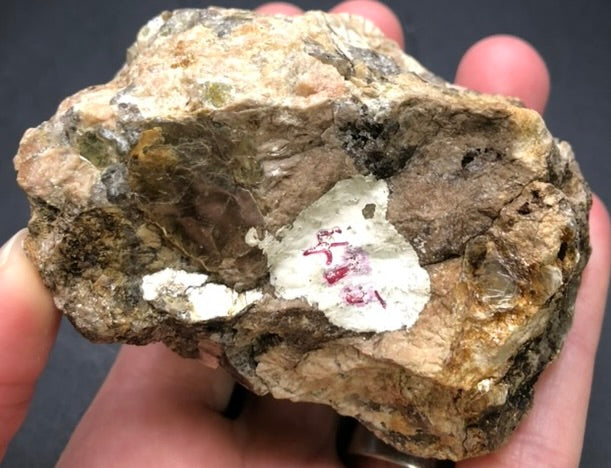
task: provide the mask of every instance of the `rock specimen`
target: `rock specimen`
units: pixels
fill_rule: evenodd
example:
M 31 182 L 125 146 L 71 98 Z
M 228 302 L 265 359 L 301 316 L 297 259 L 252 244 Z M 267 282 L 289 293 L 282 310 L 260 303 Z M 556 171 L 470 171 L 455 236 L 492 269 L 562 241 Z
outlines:
M 312 12 L 299 17 L 257 16 L 247 11 L 210 9 L 167 12 L 148 22 L 129 51 L 126 64 L 109 84 L 89 87 L 64 101 L 53 118 L 25 134 L 15 160 L 19 181 L 33 205 L 26 248 L 59 306 L 82 333 L 93 341 L 143 343 L 162 341 L 185 357 L 211 356 L 254 392 L 299 401 L 321 402 L 358 419 L 383 440 L 401 450 L 425 457 L 460 459 L 494 450 L 508 437 L 530 405 L 535 380 L 547 362 L 557 354 L 572 317 L 577 286 L 589 252 L 587 221 L 590 197 L 568 144 L 552 138 L 540 116 L 513 100 L 462 90 L 435 77 L 363 19 Z

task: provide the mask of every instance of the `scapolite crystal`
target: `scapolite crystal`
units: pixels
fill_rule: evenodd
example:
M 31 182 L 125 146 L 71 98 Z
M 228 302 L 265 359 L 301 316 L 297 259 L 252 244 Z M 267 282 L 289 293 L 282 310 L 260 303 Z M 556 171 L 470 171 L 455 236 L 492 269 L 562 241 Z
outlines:
M 19 181 L 33 206 L 26 248 L 59 306 L 83 335 L 95 341 L 137 343 L 162 341 L 185 357 L 211 356 L 257 394 L 329 404 L 341 414 L 353 416 L 393 447 L 421 456 L 459 459 L 495 450 L 509 435 L 530 406 L 535 378 L 558 352 L 571 321 L 580 276 L 589 254 L 587 223 L 590 196 L 568 144 L 552 138 L 539 115 L 510 99 L 467 91 L 436 78 L 362 18 L 311 12 L 298 17 L 258 16 L 248 11 L 215 9 L 164 12 L 142 28 L 124 66 L 110 83 L 88 88 L 64 100 L 53 118 L 26 132 L 15 160 Z

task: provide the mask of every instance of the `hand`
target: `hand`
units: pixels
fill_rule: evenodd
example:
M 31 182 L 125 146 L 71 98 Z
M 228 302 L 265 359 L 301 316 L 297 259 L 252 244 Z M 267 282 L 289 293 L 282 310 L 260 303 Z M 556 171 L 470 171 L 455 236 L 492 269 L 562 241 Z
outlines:
M 60 466 L 137 466 L 149 464 L 156 466 L 259 466 L 263 467 L 312 466 L 341 466 L 334 447 L 337 418 L 330 408 L 311 404 L 295 404 L 266 397 L 248 399 L 240 416 L 234 420 L 225 419 L 221 413 L 228 403 L 234 384 L 225 371 L 208 369 L 198 362 L 181 359 L 160 344 L 141 347 L 124 346 L 100 391 L 79 425 L 60 460 Z M 534 407 L 507 444 L 497 453 L 460 463 L 459 467 L 577 466 L 580 456 L 595 355 L 603 316 L 610 269 L 610 220 L 601 202 L 595 198 L 590 217 L 590 230 L 593 253 L 584 274 L 578 298 L 574 324 L 559 358 L 546 369 L 537 385 Z M 21 251 L 22 232 L 4 246 L 0 258 L 0 457 L 24 418 L 37 379 L 45 364 L 56 334 L 60 316 L 37 274 Z M 518 96 L 527 105 L 543 113 L 549 89 L 549 79 L 545 65 L 537 53 L 524 42 L 512 37 L 496 36 L 479 42 L 466 53 L 458 69 L 456 80 L 458 84 L 483 91 Z M 332 10 L 361 14 L 372 20 L 391 38 L 403 46 L 403 33 L 398 19 L 388 8 L 374 1 L 356 0 L 341 3 Z M 289 4 L 274 3 L 261 6 L 260 11 L 299 14 L 301 10 Z

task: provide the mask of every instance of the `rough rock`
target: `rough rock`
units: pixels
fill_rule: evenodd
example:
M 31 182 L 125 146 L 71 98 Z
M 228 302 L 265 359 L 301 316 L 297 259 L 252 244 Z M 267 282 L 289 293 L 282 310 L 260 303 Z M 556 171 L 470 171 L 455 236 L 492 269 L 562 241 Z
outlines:
M 495 450 L 510 434 L 530 406 L 536 377 L 559 350 L 570 324 L 581 273 L 589 253 L 587 216 L 591 198 L 568 144 L 552 138 L 541 117 L 515 100 L 471 92 L 449 84 L 429 72 L 361 18 L 311 12 L 299 17 L 259 16 L 240 10 L 207 9 L 165 12 L 143 27 L 127 56 L 127 63 L 110 83 L 88 88 L 66 99 L 51 119 L 25 133 L 15 160 L 19 181 L 33 206 L 26 248 L 59 306 L 83 335 L 94 341 L 137 343 L 162 341 L 182 355 L 220 363 L 253 392 L 294 400 L 324 403 L 359 420 L 375 434 L 398 449 L 426 457 L 461 459 Z

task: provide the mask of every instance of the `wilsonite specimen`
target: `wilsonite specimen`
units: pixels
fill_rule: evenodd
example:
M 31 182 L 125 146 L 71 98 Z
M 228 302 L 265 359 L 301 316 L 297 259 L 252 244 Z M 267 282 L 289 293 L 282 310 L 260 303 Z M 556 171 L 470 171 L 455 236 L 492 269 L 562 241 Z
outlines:
M 141 29 L 124 66 L 109 84 L 89 87 L 63 101 L 54 117 L 25 133 L 15 160 L 19 183 L 27 193 L 33 210 L 25 247 L 59 306 L 83 335 L 96 342 L 164 343 L 183 356 L 218 362 L 255 393 L 328 404 L 342 414 L 353 416 L 390 445 L 416 455 L 456 460 L 492 451 L 505 441 L 530 406 L 536 377 L 558 352 L 571 321 L 580 276 L 589 254 L 587 223 L 590 196 L 568 144 L 552 138 L 540 116 L 514 100 L 467 91 L 435 77 L 362 18 L 311 12 L 298 17 L 259 16 L 247 11 L 215 9 L 164 12 Z

